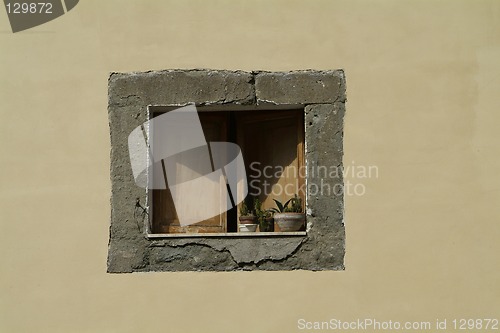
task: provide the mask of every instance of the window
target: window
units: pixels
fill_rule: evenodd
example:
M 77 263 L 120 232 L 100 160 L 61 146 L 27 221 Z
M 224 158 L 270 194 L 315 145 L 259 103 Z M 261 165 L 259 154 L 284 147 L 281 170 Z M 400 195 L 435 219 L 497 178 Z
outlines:
M 275 207 L 274 199 L 284 203 L 296 194 L 305 202 L 304 129 L 304 109 L 285 110 L 219 111 L 203 111 L 202 107 L 198 113 L 205 137 L 207 142 L 232 142 L 238 144 L 241 148 L 247 176 L 248 192 L 251 198 L 260 200 L 264 211 Z M 228 210 L 222 191 L 205 194 L 217 198 L 220 206 L 220 214 L 188 226 L 181 226 L 178 219 L 175 206 L 170 190 L 167 185 L 166 188 L 150 190 L 151 210 L 150 222 L 152 234 L 185 234 L 214 233 L 221 234 L 238 232 L 238 225 L 241 203 Z M 195 176 L 185 175 L 186 179 L 201 176 L 203 172 L 177 164 L 177 175 L 196 172 Z M 149 111 L 153 118 L 166 112 L 162 107 L 150 107 Z M 166 172 L 159 170 L 152 173 L 168 183 Z M 195 165 L 203 165 L 203 158 L 209 158 L 198 153 Z M 281 232 L 279 226 L 272 220 L 272 231 Z M 224 189 L 227 185 L 225 179 L 220 178 L 220 187 Z M 240 188 L 235 194 L 242 201 Z M 164 164 L 156 164 L 156 168 L 165 168 Z M 200 197 L 196 200 L 203 201 L 207 197 Z M 264 231 L 258 225 L 257 232 Z M 305 231 L 305 225 L 300 229 Z M 253 202 L 247 198 L 246 202 Z
M 345 78 L 342 70 L 306 70 L 282 72 L 206 70 L 170 70 L 111 74 L 108 81 L 108 111 L 111 146 L 111 218 L 107 268 L 110 273 L 157 271 L 222 271 L 245 270 L 340 270 L 344 269 L 345 239 L 343 195 L 329 190 L 343 185 L 343 174 L 323 171 L 342 166 L 343 146 L 343 124 L 345 108 Z M 238 204 L 245 191 L 230 186 L 223 171 L 212 179 L 210 189 L 201 188 L 194 200 L 202 206 L 208 200 L 215 204 L 217 213 L 188 225 L 179 223 L 179 212 L 185 211 L 172 204 L 172 184 L 176 185 L 179 179 L 198 179 L 200 175 L 216 169 L 212 151 L 201 150 L 194 154 L 182 156 L 174 163 L 167 161 L 153 166 L 153 171 L 137 176 L 132 156 L 138 157 L 140 170 L 151 153 L 143 140 L 131 146 L 129 140 L 132 133 L 143 139 L 148 133 L 144 124 L 176 109 L 195 104 L 200 118 L 198 129 L 207 141 L 221 141 L 231 145 L 237 144 L 241 150 L 249 193 L 262 201 L 264 210 L 274 206 L 274 199 L 283 202 L 296 192 L 301 198 L 307 224 L 301 231 L 240 232 L 239 213 L 237 208 L 226 210 L 220 193 L 231 193 L 230 198 Z M 142 186 L 151 176 L 163 181 L 163 187 Z

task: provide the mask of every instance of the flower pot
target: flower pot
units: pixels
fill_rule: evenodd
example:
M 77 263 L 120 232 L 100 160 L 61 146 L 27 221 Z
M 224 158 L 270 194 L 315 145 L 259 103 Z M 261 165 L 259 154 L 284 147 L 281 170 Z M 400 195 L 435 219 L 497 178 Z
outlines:
M 260 233 L 261 232 L 273 232 L 274 230 L 274 218 L 272 217 L 270 217 L 265 219 L 265 222 L 261 223 L 259 226 Z
M 286 213 L 278 213 L 274 214 L 274 219 L 278 225 L 281 231 L 284 232 L 299 231 L 304 224 L 305 220 L 305 213 L 296 213 L 288 212 Z
M 239 227 L 239 231 L 242 232 L 255 232 L 257 228 L 258 225 L 256 224 L 240 224 Z
M 250 215 L 246 215 L 248 216 L 240 216 L 239 218 L 240 224 L 257 224 L 257 220 L 256 216 Z

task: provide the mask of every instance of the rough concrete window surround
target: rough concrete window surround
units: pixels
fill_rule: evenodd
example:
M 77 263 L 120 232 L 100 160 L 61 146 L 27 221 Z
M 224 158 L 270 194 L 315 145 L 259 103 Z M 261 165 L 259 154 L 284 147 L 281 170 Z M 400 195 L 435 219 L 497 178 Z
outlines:
M 343 270 L 345 234 L 343 218 L 343 196 L 336 192 L 320 193 L 307 190 L 306 196 L 307 232 L 291 236 L 236 236 L 161 238 L 148 237 L 147 223 L 138 218 L 137 197 L 141 205 L 146 205 L 148 194 L 144 189 L 136 186 L 131 169 L 128 150 L 128 136 L 133 129 L 148 120 L 148 106 L 176 107 L 194 103 L 198 106 L 216 110 L 231 110 L 242 108 L 246 110 L 304 108 L 305 132 L 305 158 L 307 169 L 306 184 L 333 187 L 343 183 L 342 174 L 332 177 L 326 177 L 313 169 L 322 166 L 328 168 L 341 166 L 343 153 L 343 122 L 345 110 L 345 78 L 342 70 L 306 70 L 286 72 L 205 70 L 170 70 L 111 74 L 108 81 L 108 110 L 111 145 L 111 180 L 112 186 L 110 235 L 108 257 L 108 272 L 115 273 L 154 271 L 222 271 L 245 270 Z

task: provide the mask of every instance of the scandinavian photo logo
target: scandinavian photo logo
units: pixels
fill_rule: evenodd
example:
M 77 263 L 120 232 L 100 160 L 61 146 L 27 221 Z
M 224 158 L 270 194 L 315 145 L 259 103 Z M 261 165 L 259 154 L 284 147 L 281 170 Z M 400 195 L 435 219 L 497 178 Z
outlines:
M 48 22 L 63 15 L 72 9 L 78 4 L 79 0 L 43 0 L 39 1 L 25 0 L 4 0 L 4 3 L 11 27 L 13 33 L 29 29 Z
M 205 138 L 196 107 L 193 104 L 164 113 L 150 120 L 135 128 L 130 134 L 128 138 L 129 155 L 133 174 L 136 185 L 149 190 L 169 188 L 178 218 L 181 226 L 190 225 L 218 215 L 238 205 L 246 196 L 248 192 L 244 160 L 239 146 L 229 142 L 207 142 Z

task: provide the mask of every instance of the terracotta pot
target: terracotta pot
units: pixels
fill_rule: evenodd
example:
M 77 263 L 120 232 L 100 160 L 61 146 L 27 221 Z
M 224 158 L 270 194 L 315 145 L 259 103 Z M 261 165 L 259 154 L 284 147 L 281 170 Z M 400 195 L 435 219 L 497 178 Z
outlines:
M 257 224 L 257 219 L 256 217 L 252 215 L 247 215 L 249 216 L 240 216 L 239 218 L 240 224 Z
M 305 220 L 305 213 L 296 213 L 288 212 L 286 213 L 278 213 L 274 214 L 274 219 L 278 225 L 281 231 L 284 232 L 299 231 L 304 224 Z

